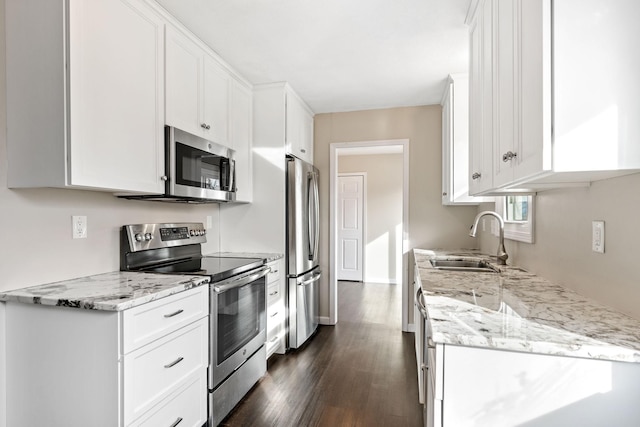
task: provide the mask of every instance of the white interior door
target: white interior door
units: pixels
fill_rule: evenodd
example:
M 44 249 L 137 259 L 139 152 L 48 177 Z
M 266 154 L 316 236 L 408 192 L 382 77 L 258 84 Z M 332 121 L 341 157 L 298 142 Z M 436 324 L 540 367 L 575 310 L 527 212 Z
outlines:
M 338 176 L 338 256 L 338 280 L 363 281 L 364 235 L 364 175 L 345 175 Z

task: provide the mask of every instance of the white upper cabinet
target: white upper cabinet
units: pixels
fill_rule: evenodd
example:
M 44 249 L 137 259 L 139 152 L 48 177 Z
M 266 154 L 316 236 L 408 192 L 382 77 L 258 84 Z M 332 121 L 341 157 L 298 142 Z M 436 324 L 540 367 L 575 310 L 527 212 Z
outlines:
M 235 160 L 236 184 L 237 190 L 236 197 L 236 201 L 241 202 L 252 202 L 253 198 L 253 146 L 252 142 L 253 104 L 253 95 L 251 89 L 237 81 L 233 81 L 231 91 L 229 115 L 230 121 L 229 129 L 230 133 L 230 142 L 229 147 L 235 150 Z
M 441 104 L 442 110 L 442 205 L 472 205 L 491 200 L 487 198 L 469 196 L 469 96 L 469 78 L 467 74 L 455 74 L 449 76 Z
M 134 192 L 159 193 L 163 191 L 164 156 L 164 21 L 144 2 L 137 0 L 33 0 L 6 0 L 7 107 L 7 141 L 9 165 L 8 187 L 67 187 Z
M 474 21 L 470 25 L 470 58 L 469 95 L 469 194 L 477 194 L 493 188 L 493 112 L 491 107 L 492 103 L 492 39 L 491 35 L 492 9 L 492 1 L 486 0 L 478 11 Z
M 291 154 L 309 163 L 313 163 L 313 114 L 303 101 L 291 90 L 288 89 L 286 95 L 286 150 L 288 154 Z
M 166 120 L 167 124 L 212 141 L 229 146 L 229 94 L 232 79 L 229 74 L 219 63 L 194 41 L 180 30 L 170 25 L 167 28 L 166 57 Z
M 575 185 L 586 185 L 591 181 L 640 171 L 640 123 L 635 119 L 640 113 L 640 82 L 634 74 L 640 59 L 640 52 L 632 42 L 640 37 L 640 29 L 632 18 L 640 15 L 640 3 L 629 0 L 610 1 L 605 8 L 599 0 L 560 0 L 476 0 L 470 8 L 471 78 L 471 143 L 472 161 L 471 194 L 498 194 L 502 192 L 531 191 Z M 492 182 L 482 185 L 478 182 L 488 174 L 472 156 L 481 145 L 492 156 L 491 167 Z M 478 38 L 485 48 L 477 50 Z

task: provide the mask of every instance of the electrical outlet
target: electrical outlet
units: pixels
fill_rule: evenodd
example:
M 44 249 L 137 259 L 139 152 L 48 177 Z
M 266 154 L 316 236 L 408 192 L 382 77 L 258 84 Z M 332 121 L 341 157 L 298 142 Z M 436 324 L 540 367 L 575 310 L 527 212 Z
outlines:
M 605 249 L 605 225 L 604 221 L 592 221 L 592 251 L 599 253 L 604 253 Z
M 72 235 L 73 239 L 87 238 L 87 216 L 72 216 Z
M 206 229 L 211 229 L 212 227 L 212 217 L 213 216 L 209 215 L 207 216 L 206 217 Z

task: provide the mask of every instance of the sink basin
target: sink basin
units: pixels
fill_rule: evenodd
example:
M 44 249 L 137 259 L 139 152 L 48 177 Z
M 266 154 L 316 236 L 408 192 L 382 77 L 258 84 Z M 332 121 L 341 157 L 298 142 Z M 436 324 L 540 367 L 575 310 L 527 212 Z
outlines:
M 496 273 L 497 271 L 488 263 L 482 260 L 454 260 L 433 259 L 429 260 L 434 268 L 444 270 L 475 272 L 487 272 Z

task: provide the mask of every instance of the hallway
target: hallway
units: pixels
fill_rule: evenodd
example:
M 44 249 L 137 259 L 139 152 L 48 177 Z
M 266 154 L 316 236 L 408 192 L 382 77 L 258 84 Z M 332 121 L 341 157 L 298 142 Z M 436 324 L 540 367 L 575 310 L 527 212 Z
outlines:
M 338 324 L 334 326 L 320 326 L 315 336 L 300 350 L 284 355 L 273 355 L 269 361 L 267 374 L 221 425 L 230 427 L 243 426 L 394 426 L 418 427 L 422 425 L 422 414 L 418 399 L 413 333 L 401 333 L 401 287 L 396 285 L 339 282 Z

